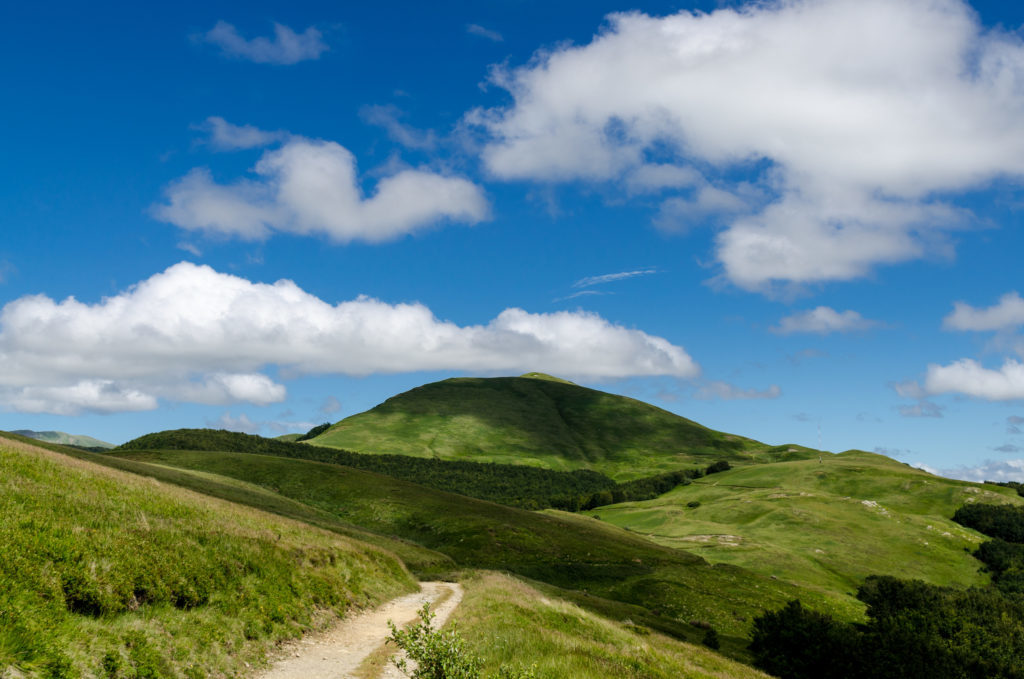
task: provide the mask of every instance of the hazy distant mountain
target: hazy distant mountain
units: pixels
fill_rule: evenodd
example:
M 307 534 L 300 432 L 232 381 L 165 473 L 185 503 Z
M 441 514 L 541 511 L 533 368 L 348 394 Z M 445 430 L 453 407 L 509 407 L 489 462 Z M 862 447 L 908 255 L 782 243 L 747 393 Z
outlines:
M 70 445 L 91 448 L 114 448 L 116 445 L 85 435 L 76 435 L 58 431 L 48 431 L 16 430 L 11 433 L 46 442 L 64 445 Z

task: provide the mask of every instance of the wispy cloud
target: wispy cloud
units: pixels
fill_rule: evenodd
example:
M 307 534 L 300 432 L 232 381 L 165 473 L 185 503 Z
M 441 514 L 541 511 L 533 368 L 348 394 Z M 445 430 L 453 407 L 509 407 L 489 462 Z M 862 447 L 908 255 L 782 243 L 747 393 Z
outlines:
M 478 36 L 494 42 L 501 42 L 505 40 L 502 35 L 496 31 L 489 29 L 477 24 L 467 24 L 466 28 L 466 32 L 472 35 Z
M 560 302 L 584 296 L 606 295 L 613 294 L 608 292 L 593 290 L 582 290 L 566 296 L 554 299 L 553 302 Z
M 1021 434 L 1022 432 L 1021 425 L 1024 424 L 1024 417 L 1018 416 L 1009 416 L 1007 419 L 1007 434 Z
M 327 416 L 333 415 L 341 411 L 342 407 L 341 403 L 335 396 L 328 396 L 318 409 L 318 413 Z
M 433 130 L 421 130 L 401 122 L 402 111 L 394 105 L 370 105 L 360 108 L 360 116 L 367 123 L 381 127 L 387 132 L 389 138 L 407 148 L 419 150 L 431 150 L 437 146 L 438 140 Z
M 647 275 L 659 273 L 657 269 L 645 269 L 615 273 L 586 277 L 575 282 L 572 286 L 574 288 L 584 288 L 606 283 Z
M 252 125 L 235 125 L 218 116 L 210 116 L 202 123 L 192 126 L 192 128 L 204 132 L 208 135 L 206 142 L 213 150 L 224 151 L 231 151 L 263 147 L 286 140 L 289 136 L 287 132 L 281 131 L 268 131 L 262 130 Z
M 202 257 L 202 251 L 195 245 L 186 241 L 182 241 L 177 244 L 176 247 L 181 250 L 185 251 L 197 257 Z
M 850 310 L 839 312 L 827 306 L 819 306 L 814 309 L 798 313 L 782 318 L 777 326 L 771 328 L 772 332 L 783 335 L 802 333 L 828 334 L 838 332 L 862 331 L 881 325 L 876 321 L 865 319 L 858 312 Z
M 898 411 L 901 416 L 911 418 L 942 418 L 945 408 L 927 400 L 922 400 L 915 404 L 899 406 Z
M 290 65 L 304 61 L 317 59 L 330 48 L 323 40 L 322 32 L 311 26 L 300 34 L 289 27 L 278 23 L 274 23 L 274 38 L 258 37 L 248 40 L 242 37 L 234 25 L 221 20 L 202 37 L 207 42 L 219 46 L 225 55 L 259 63 Z
M 694 397 L 703 400 L 710 400 L 714 399 L 725 400 L 775 399 L 781 396 L 781 389 L 776 385 L 772 385 L 763 390 L 741 388 L 723 381 L 713 381 L 700 385 Z

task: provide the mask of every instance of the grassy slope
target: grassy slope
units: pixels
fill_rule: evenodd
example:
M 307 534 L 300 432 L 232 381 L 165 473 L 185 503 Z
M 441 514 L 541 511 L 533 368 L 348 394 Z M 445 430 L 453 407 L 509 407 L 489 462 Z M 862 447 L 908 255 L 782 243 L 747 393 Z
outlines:
M 638 604 L 673 620 L 710 622 L 724 634 L 744 637 L 751 619 L 767 607 L 776 607 L 798 595 L 847 620 L 859 616 L 860 606 L 855 602 L 828 607 L 824 598 L 790 584 L 771 580 L 734 567 L 711 567 L 700 558 L 656 544 L 618 528 L 584 517 L 553 512 L 543 514 L 520 510 L 434 490 L 363 471 L 310 461 L 247 454 L 179 451 L 121 451 L 116 454 L 131 460 L 181 467 L 244 480 L 329 513 L 350 524 L 411 540 L 447 555 L 464 567 L 504 570 L 569 589 L 584 590 L 601 597 Z
M 868 574 L 888 574 L 946 585 L 982 585 L 986 579 L 969 553 L 981 540 L 979 534 L 953 523 L 949 518 L 964 501 L 1023 502 L 1012 490 L 936 477 L 879 455 L 853 451 L 837 455 L 824 455 L 824 462 L 802 461 L 739 468 L 702 479 L 649 501 L 603 507 L 591 512 L 606 521 L 647 535 L 660 543 L 700 555 L 712 562 L 738 565 L 757 572 L 819 588 L 823 592 L 852 593 Z M 700 502 L 700 507 L 688 508 L 689 502 Z
M 547 597 L 537 590 L 515 579 L 493 573 L 481 573 L 464 580 L 465 596 L 452 618 L 473 652 L 485 660 L 485 674 L 494 673 L 502 663 L 516 668 L 535 665 L 538 679 L 621 679 L 625 677 L 642 677 L 646 679 L 753 679 L 768 676 L 752 668 L 727 659 L 700 646 L 685 643 L 650 631 L 631 622 L 616 622 L 589 612 L 562 600 Z
M 366 412 L 343 420 L 309 443 L 368 453 L 384 453 L 533 465 L 562 470 L 592 468 L 620 481 L 700 465 L 724 458 L 734 463 L 810 457 L 807 449 L 789 446 L 772 448 L 752 440 L 711 430 L 694 422 L 642 402 L 541 376 L 512 378 L 455 378 L 425 385 L 396 396 Z
M 324 611 L 342 615 L 350 606 L 373 604 L 416 587 L 414 581 L 394 556 L 376 548 L 285 519 L 72 458 L 2 435 L 0 444 L 0 675 L 13 666 L 29 674 L 102 676 L 104 664 L 126 676 L 169 677 L 236 674 L 246 662 L 257 662 L 271 645 L 325 620 Z

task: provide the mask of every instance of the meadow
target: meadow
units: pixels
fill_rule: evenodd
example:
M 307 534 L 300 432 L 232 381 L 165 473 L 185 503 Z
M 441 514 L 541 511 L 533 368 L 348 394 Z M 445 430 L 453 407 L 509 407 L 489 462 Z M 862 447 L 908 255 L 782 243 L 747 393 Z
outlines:
M 849 452 L 836 455 L 824 453 L 820 464 L 817 459 L 738 468 L 695 481 L 653 500 L 603 507 L 588 513 L 605 521 L 645 535 L 660 544 L 696 554 L 713 563 L 727 563 L 809 587 L 831 596 L 850 596 L 867 576 L 881 574 L 920 579 L 928 583 L 966 587 L 983 585 L 989 580 L 970 553 L 985 538 L 951 520 L 956 509 L 965 503 L 978 502 L 1024 503 L 1012 489 L 940 478 L 872 453 Z

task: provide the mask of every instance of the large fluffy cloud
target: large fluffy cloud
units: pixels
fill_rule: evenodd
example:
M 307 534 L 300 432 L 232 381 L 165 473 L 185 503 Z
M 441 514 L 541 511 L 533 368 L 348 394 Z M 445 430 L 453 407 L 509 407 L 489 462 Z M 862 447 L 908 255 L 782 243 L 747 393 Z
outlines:
M 595 314 L 580 312 L 534 314 L 515 308 L 507 309 L 485 325 L 461 326 L 438 319 L 422 304 L 389 304 L 367 297 L 331 305 L 286 280 L 264 285 L 188 263 L 181 263 L 95 305 L 69 298 L 59 302 L 42 295 L 23 297 L 6 305 L 0 313 L 0 402 L 10 408 L 36 412 L 74 413 L 83 410 L 107 412 L 156 408 L 158 398 L 212 404 L 277 402 L 285 398 L 285 387 L 264 373 L 272 367 L 285 377 L 304 374 L 360 375 L 414 371 L 522 372 L 534 370 L 587 378 L 662 375 L 693 378 L 700 370 L 684 349 L 658 337 L 610 323 Z
M 470 113 L 469 119 L 489 135 L 482 156 L 491 173 L 503 179 L 621 181 L 650 186 L 651 164 L 666 177 L 666 156 L 680 169 L 669 184 L 690 185 L 694 204 L 712 183 L 741 199 L 742 193 L 722 177 L 746 169 L 769 198 L 748 197 L 745 211 L 729 202 L 730 225 L 718 236 L 717 254 L 727 276 L 736 284 L 753 290 L 774 281 L 805 282 L 856 278 L 877 264 L 916 258 L 943 248 L 942 231 L 961 225 L 964 215 L 936 198 L 979 186 L 993 177 L 1024 174 L 1024 47 L 1016 34 L 983 30 L 969 5 L 957 0 L 777 0 L 704 14 L 687 12 L 661 18 L 635 13 L 610 15 L 606 28 L 587 45 L 554 48 L 517 70 L 497 69 L 492 80 L 512 93 L 513 105 Z M 706 181 L 693 178 L 693 169 L 705 170 Z
M 431 226 L 444 219 L 472 224 L 488 218 L 489 204 L 480 187 L 465 179 L 418 169 L 405 169 L 378 181 L 374 195 L 365 198 L 360 191 L 353 154 L 339 144 L 328 141 L 293 138 L 279 148 L 265 152 L 254 168 L 258 180 L 244 179 L 228 185 L 215 183 L 208 170 L 198 168 L 166 188 L 167 203 L 153 207 L 155 217 L 183 228 L 259 240 L 275 230 L 303 234 L 323 234 L 340 244 L 355 240 L 381 242 Z
M 947 365 L 929 365 L 927 371 L 924 384 L 925 391 L 931 394 L 958 393 L 987 400 L 998 401 L 1024 399 L 1024 364 L 1012 359 L 1006 360 L 1001 368 L 997 370 L 986 368 L 973 359 L 962 359 Z

